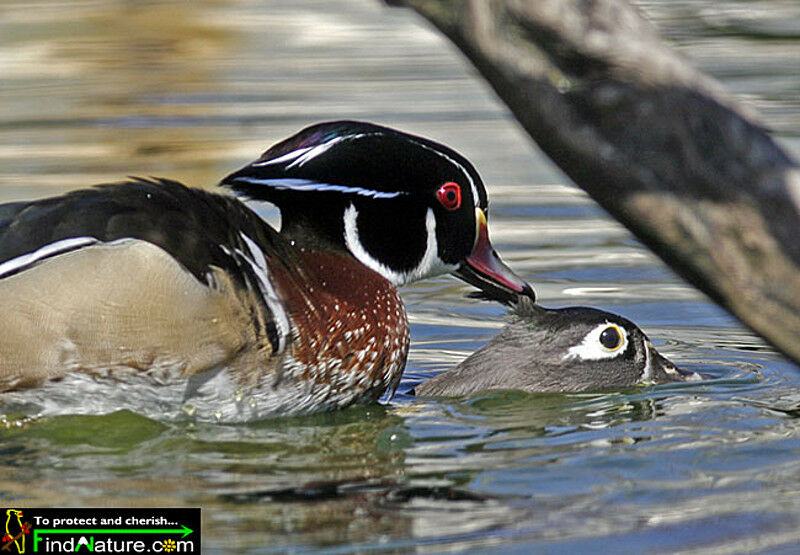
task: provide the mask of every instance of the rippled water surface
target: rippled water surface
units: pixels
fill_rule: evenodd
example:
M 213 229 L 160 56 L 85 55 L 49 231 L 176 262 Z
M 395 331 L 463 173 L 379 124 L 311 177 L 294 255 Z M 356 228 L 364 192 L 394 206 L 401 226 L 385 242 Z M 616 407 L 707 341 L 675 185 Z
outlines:
M 453 146 L 473 161 L 490 188 L 493 241 L 512 267 L 535 284 L 541 301 L 553 306 L 588 304 L 618 312 L 639 323 L 664 353 L 680 365 L 711 375 L 711 382 L 597 395 L 537 395 L 494 393 L 456 401 L 416 400 L 405 393 L 420 381 L 457 363 L 503 327 L 503 308 L 463 298 L 469 288 L 450 278 L 433 279 L 403 290 L 412 323 L 413 345 L 401 393 L 389 404 L 305 418 L 282 419 L 244 426 L 158 422 L 133 413 L 55 417 L 24 423 L 7 414 L 0 432 L 0 500 L 22 506 L 203 506 L 205 551 L 355 550 L 532 549 L 558 552 L 795 551 L 800 537 L 800 372 L 751 333 L 682 281 L 574 187 L 538 153 L 462 58 L 413 14 L 365 0 L 164 2 L 5 0 L 0 7 L 0 200 L 39 197 L 129 175 L 161 175 L 208 187 L 273 143 L 313 121 L 342 118 L 368 119 L 429 136 Z M 800 6 L 790 1 L 642 1 L 642 8 L 678 48 L 760 114 L 786 148 L 800 157 Z

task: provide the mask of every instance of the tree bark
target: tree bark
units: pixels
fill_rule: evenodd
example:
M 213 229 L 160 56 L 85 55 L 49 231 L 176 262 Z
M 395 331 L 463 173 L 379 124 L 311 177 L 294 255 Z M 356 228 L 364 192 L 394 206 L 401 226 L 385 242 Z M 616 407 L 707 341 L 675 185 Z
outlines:
M 656 30 L 625 0 L 386 0 L 413 8 L 454 42 L 474 64 L 538 145 L 560 168 L 672 268 L 796 362 L 800 360 L 800 168 L 742 106 L 658 38 Z

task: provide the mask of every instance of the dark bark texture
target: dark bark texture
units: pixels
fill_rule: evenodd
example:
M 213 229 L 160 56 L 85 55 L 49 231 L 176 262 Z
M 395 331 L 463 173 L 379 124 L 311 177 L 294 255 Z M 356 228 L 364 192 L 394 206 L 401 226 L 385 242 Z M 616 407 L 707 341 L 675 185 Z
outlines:
M 634 7 L 622 0 L 386 0 L 392 4 L 411 7 L 438 28 L 463 51 L 543 151 L 582 188 L 672 268 L 796 362 L 800 359 L 800 168 L 743 107 L 667 45 Z

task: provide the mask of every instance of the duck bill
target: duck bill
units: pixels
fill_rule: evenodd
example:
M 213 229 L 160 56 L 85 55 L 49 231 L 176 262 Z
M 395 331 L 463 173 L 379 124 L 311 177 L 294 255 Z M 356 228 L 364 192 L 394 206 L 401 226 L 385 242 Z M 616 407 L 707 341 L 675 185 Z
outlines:
M 505 304 L 514 304 L 520 296 L 526 296 L 535 301 L 535 294 L 531 286 L 512 271 L 497 255 L 489 240 L 486 217 L 482 209 L 476 207 L 476 220 L 478 229 L 476 242 L 472 252 L 453 274 L 468 283 L 480 289 L 480 293 L 475 296 L 498 301 Z
M 653 382 L 658 383 L 690 382 L 703 380 L 703 376 L 695 372 L 687 371 L 679 368 L 669 360 L 658 352 L 648 340 L 647 347 L 653 370 L 652 372 Z

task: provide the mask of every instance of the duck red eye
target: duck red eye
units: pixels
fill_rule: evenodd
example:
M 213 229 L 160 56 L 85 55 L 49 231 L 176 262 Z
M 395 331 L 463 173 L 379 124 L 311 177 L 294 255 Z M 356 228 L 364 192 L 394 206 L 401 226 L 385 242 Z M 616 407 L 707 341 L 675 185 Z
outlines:
M 441 186 L 438 190 L 436 194 L 439 201 L 444 208 L 449 211 L 457 210 L 461 205 L 461 188 L 456 182 L 448 182 Z

